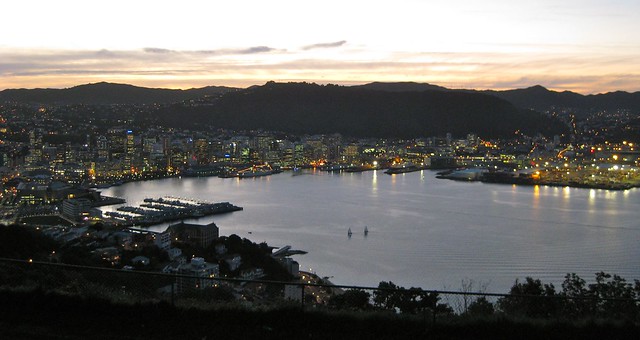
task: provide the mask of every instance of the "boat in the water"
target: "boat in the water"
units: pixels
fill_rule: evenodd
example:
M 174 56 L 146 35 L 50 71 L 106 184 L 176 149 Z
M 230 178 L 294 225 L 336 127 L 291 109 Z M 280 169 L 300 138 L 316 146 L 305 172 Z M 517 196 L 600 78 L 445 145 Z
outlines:
M 271 175 L 273 172 L 270 170 L 255 170 L 251 171 L 239 172 L 238 175 L 239 178 L 247 178 L 264 176 Z
M 422 166 L 418 166 L 410 162 L 404 162 L 406 163 L 397 164 L 393 165 L 384 172 L 387 174 L 396 174 L 412 172 L 422 170 L 425 168 Z
M 364 236 L 367 236 L 369 232 L 367 226 L 365 226 L 364 231 Z
M 252 166 L 248 168 L 242 170 L 238 170 L 237 174 L 239 178 L 247 178 L 265 176 L 270 175 L 274 173 L 274 171 L 270 166 L 266 165 L 267 166 Z
M 352 234 L 351 228 L 349 228 L 347 234 L 349 238 L 350 236 L 351 238 Z

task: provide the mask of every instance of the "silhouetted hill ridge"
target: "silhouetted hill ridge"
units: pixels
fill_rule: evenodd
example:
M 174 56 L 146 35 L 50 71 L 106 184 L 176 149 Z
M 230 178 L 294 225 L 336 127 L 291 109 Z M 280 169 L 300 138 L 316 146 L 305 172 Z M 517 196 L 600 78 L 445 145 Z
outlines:
M 486 90 L 482 92 L 494 95 L 510 102 L 517 106 L 524 108 L 530 108 L 539 111 L 545 111 L 554 108 L 576 109 L 576 113 L 585 113 L 604 110 L 611 111 L 622 109 L 630 110 L 640 114 L 640 92 L 635 92 L 631 93 L 624 91 L 619 91 L 596 94 L 584 95 L 570 91 L 564 91 L 560 92 L 551 90 L 539 85 L 527 88 L 501 91 Z
M 0 100 L 48 104 L 147 104 L 156 103 L 173 104 L 170 108 L 162 109 L 155 113 L 161 121 L 170 126 L 191 128 L 205 125 L 242 130 L 262 129 L 303 134 L 310 133 L 340 133 L 350 136 L 377 137 L 409 137 L 443 135 L 450 132 L 456 136 L 463 136 L 468 133 L 477 133 L 486 137 L 508 136 L 519 130 L 531 135 L 541 133 L 546 135 L 561 134 L 565 130 L 559 122 L 532 111 L 523 110 L 504 100 L 494 93 L 484 93 L 477 91 L 449 90 L 435 85 L 408 82 L 400 83 L 374 83 L 358 86 L 321 85 L 307 83 L 283 83 L 269 82 L 261 86 L 253 86 L 246 89 L 237 89 L 225 87 L 209 87 L 185 90 L 155 89 L 119 84 L 101 82 L 62 89 L 7 90 L 0 92 Z M 512 100 L 516 100 L 532 91 L 544 94 L 550 92 L 540 86 L 511 93 Z M 187 100 L 200 100 L 206 96 L 214 96 L 216 100 L 203 100 L 200 105 L 183 105 Z
M 512 135 L 516 130 L 533 133 L 553 134 L 562 132 L 561 124 L 535 112 L 521 110 L 504 100 L 484 94 L 455 91 L 426 90 L 422 91 L 387 91 L 371 90 L 366 87 L 351 87 L 302 83 L 280 83 L 270 82 L 262 86 L 255 86 L 248 89 L 227 94 L 208 107 L 173 107 L 160 113 L 160 117 L 169 125 L 200 124 L 211 123 L 218 127 L 249 130 L 260 129 L 310 134 L 339 133 L 350 136 L 375 137 L 410 137 L 443 135 L 449 132 L 460 137 L 473 132 L 487 137 Z
M 101 82 L 98 83 L 86 84 L 64 89 L 9 89 L 0 92 L 0 101 L 11 101 L 27 103 L 50 104 L 141 104 L 164 103 L 172 103 L 201 98 L 208 95 L 217 95 L 237 90 L 236 88 L 211 86 L 184 90 L 148 88 L 125 84 Z
M 0 92 L 0 102 L 7 101 L 43 104 L 143 104 L 160 103 L 165 104 L 197 99 L 207 96 L 213 96 L 241 90 L 237 88 L 218 86 L 211 86 L 181 90 L 157 88 L 148 88 L 116 83 L 98 82 L 100 83 L 86 84 L 64 89 L 8 89 Z M 368 84 L 351 86 L 349 88 L 393 92 L 416 92 L 429 91 L 482 93 L 492 95 L 508 101 L 518 107 L 540 111 L 544 111 L 554 108 L 567 108 L 576 109 L 578 113 L 605 110 L 627 109 L 636 112 L 640 112 L 640 92 L 631 93 L 623 91 L 618 91 L 600 94 L 584 95 L 569 91 L 560 92 L 549 90 L 541 85 L 537 85 L 526 88 L 500 91 L 492 90 L 455 90 L 432 84 L 412 82 L 373 82 Z M 244 90 L 263 87 L 253 86 Z
M 394 92 L 419 91 L 435 90 L 442 91 L 451 91 L 450 89 L 440 86 L 427 83 L 407 82 L 373 82 L 368 84 L 351 86 L 352 88 L 356 88 L 374 90 Z
M 596 111 L 626 109 L 640 114 L 640 92 L 633 92 L 617 91 L 598 94 L 584 95 L 570 91 L 556 91 L 550 90 L 541 85 L 535 85 L 527 88 L 498 91 L 499 90 L 456 90 L 426 83 L 385 83 L 377 82 L 360 86 L 362 87 L 391 92 L 400 91 L 424 91 L 428 90 L 457 91 L 475 93 L 485 93 L 509 101 L 517 107 L 539 111 L 545 111 L 555 108 L 575 109 L 577 114 Z

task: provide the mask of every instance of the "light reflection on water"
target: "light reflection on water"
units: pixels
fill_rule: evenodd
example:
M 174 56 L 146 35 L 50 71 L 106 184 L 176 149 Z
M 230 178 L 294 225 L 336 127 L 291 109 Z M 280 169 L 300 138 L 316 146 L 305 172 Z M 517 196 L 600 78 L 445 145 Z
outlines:
M 244 207 L 244 211 L 198 219 L 199 223 L 217 222 L 222 235 L 237 234 L 257 242 L 265 241 L 274 246 L 290 246 L 310 252 L 296 258 L 304 269 L 310 267 L 323 276 L 334 276 L 335 283 L 371 286 L 389 280 L 406 287 L 413 286 L 431 289 L 458 289 L 463 278 L 488 283 L 488 291 L 506 292 L 516 279 L 528 276 L 559 284 L 567 272 L 575 272 L 589 282 L 600 271 L 618 274 L 630 281 L 640 278 L 638 241 L 640 237 L 640 191 L 636 189 L 620 192 L 587 189 L 507 185 L 458 182 L 436 179 L 434 172 L 428 171 L 391 175 L 378 171 L 338 174 L 306 170 L 299 177 L 286 173 L 250 179 L 188 178 L 130 183 L 104 190 L 103 194 L 126 198 L 130 206 L 140 204 L 145 197 L 177 196 L 217 202 L 226 201 Z M 347 238 L 347 228 L 353 229 L 353 237 Z M 363 227 L 368 226 L 369 235 L 364 238 Z M 152 229 L 165 229 L 166 224 Z

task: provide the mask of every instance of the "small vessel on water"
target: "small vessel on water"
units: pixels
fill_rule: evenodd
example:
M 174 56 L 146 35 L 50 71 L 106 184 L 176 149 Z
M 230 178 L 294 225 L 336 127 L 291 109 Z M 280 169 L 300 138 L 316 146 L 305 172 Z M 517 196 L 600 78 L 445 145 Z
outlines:
M 367 236 L 369 232 L 367 226 L 365 226 L 364 231 L 364 236 L 366 237 Z
M 398 174 L 417 171 L 425 169 L 424 168 L 424 166 L 418 166 L 410 162 L 405 162 L 403 163 L 395 164 L 388 168 L 385 172 L 387 174 Z
M 347 234 L 349 238 L 353 235 L 352 234 L 351 228 L 349 228 Z

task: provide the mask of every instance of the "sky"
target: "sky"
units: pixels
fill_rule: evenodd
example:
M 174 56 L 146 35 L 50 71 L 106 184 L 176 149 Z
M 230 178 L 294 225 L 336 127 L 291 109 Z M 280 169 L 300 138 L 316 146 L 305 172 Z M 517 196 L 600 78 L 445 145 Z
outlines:
M 349 85 L 375 81 L 398 82 L 404 81 L 423 82 L 454 88 L 481 89 L 510 89 L 541 85 L 557 91 L 568 90 L 585 94 L 601 93 L 619 90 L 634 92 L 640 88 L 640 0 L 385 0 L 306 0 L 240 0 L 226 1 L 204 0 L 113 0 L 109 1 L 43 0 L 2 0 L 0 26 L 0 90 L 11 88 L 63 88 L 104 81 L 151 87 L 188 88 L 212 85 L 242 87 L 263 84 L 268 81 L 300 81 Z

